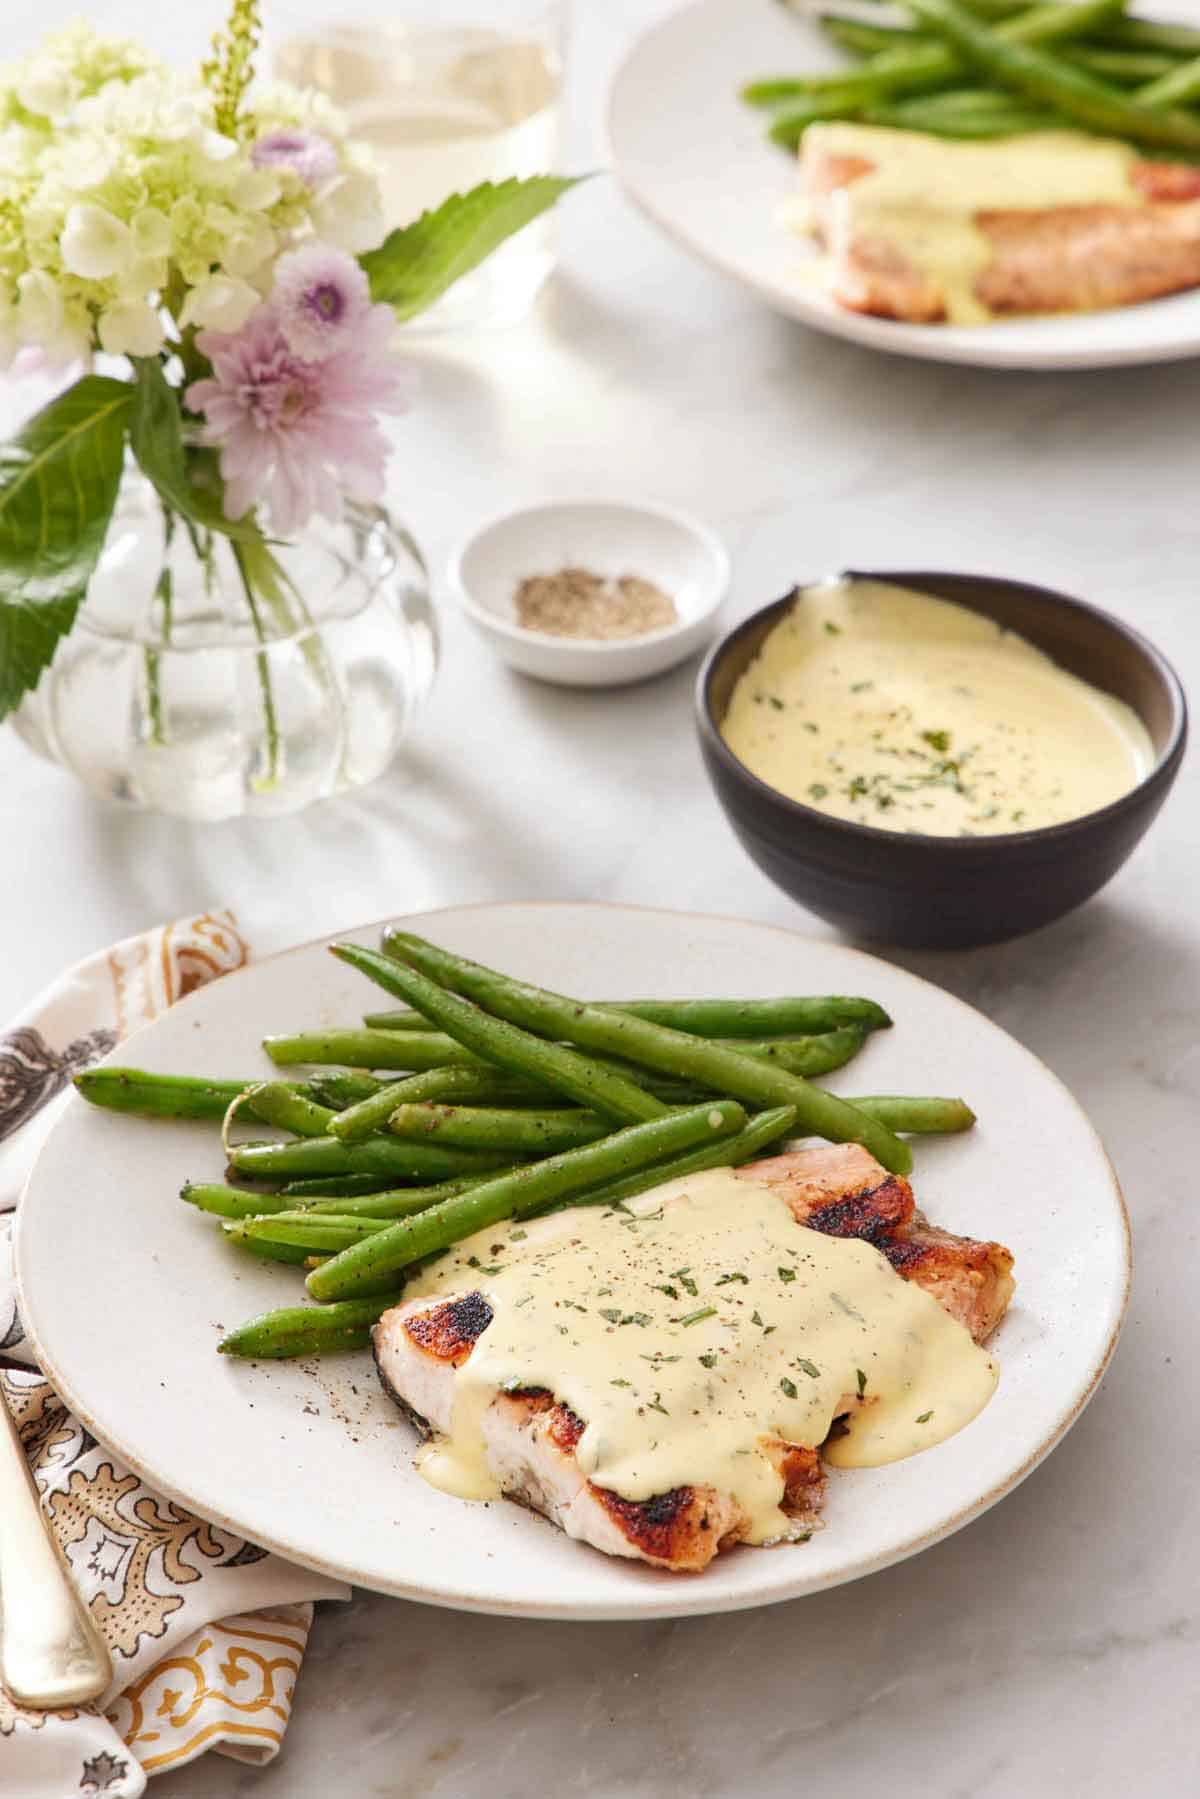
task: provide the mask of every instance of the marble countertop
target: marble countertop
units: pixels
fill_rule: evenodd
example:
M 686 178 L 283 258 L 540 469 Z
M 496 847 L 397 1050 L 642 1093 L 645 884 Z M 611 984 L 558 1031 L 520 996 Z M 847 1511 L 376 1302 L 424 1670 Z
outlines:
M 262 1773 L 211 1756 L 150 1788 L 161 1799 L 394 1799 L 484 1791 L 498 1799 L 544 1790 L 628 1799 L 815 1793 L 1176 1799 L 1195 1780 L 1200 1376 L 1195 1350 L 1195 1121 L 1200 1100 L 1200 767 L 1192 765 L 1151 837 L 1103 897 L 1053 928 L 994 950 L 896 957 L 972 1002 L 1028 1044 L 1068 1083 L 1101 1127 L 1135 1220 L 1137 1276 L 1122 1347 L 1093 1404 L 1057 1453 L 1002 1505 L 938 1548 L 859 1584 L 776 1608 L 710 1620 L 574 1626 L 455 1615 L 366 1595 L 318 1616 L 283 1757 Z M 590 493 L 651 497 L 697 511 L 722 531 L 734 556 L 731 622 L 792 583 L 840 565 L 965 567 L 1024 576 L 1081 593 L 1139 625 L 1200 692 L 1196 446 L 1200 372 L 1196 365 L 1064 376 L 997 374 L 884 358 L 789 324 L 672 250 L 600 179 L 564 208 L 562 270 L 528 322 L 503 333 L 419 345 L 422 403 L 397 429 L 392 494 L 440 570 L 453 543 L 481 515 L 525 500 Z M 752 867 L 731 837 L 704 780 L 689 714 L 693 668 L 625 692 L 583 693 L 534 685 L 497 665 L 446 603 L 442 679 L 408 756 L 373 789 L 266 826 L 201 826 L 102 811 L 69 779 L 0 732 L 0 840 L 3 844 L 1 1019 L 67 961 L 161 918 L 231 904 L 260 951 L 388 913 L 498 898 L 581 897 L 719 912 L 825 934 Z M 634 32 L 666 8 L 653 0 L 596 0 L 575 7 L 575 164 L 594 158 L 590 126 L 607 72 Z M 17 0 L 17 41 L 55 9 Z M 90 10 L 130 30 L 142 23 L 129 0 Z

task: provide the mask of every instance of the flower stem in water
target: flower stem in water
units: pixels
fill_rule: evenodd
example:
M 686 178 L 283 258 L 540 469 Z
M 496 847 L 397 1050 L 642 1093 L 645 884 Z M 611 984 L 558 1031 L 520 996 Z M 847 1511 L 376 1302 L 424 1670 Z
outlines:
M 266 736 L 267 766 L 266 776 L 254 783 L 259 790 L 274 786 L 280 774 L 280 743 L 268 655 L 266 648 L 261 648 L 255 653 L 260 690 L 262 698 Z M 258 601 L 248 563 L 245 546 L 237 542 L 231 542 L 231 548 L 238 568 L 256 636 L 260 645 L 264 645 L 266 640 L 258 607 Z
M 169 647 L 172 627 L 173 579 L 168 557 L 174 533 L 175 515 L 169 507 L 163 506 L 164 532 L 163 564 L 155 588 L 155 597 L 161 608 L 160 636 L 164 647 Z M 147 682 L 148 709 L 151 727 L 150 740 L 156 747 L 166 745 L 166 735 L 164 727 L 160 681 L 160 659 L 158 650 L 147 646 L 144 653 Z

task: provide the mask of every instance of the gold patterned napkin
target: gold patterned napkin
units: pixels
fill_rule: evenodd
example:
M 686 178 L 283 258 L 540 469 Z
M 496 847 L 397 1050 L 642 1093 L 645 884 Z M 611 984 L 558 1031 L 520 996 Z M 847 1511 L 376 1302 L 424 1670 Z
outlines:
M 45 1510 L 114 1662 L 114 1683 L 96 1706 L 48 1713 L 17 1707 L 0 1688 L 0 1792 L 26 1799 L 64 1799 L 75 1794 L 137 1799 L 151 1775 L 179 1766 L 210 1748 L 244 1762 L 268 1762 L 281 1746 L 316 1598 L 349 1598 L 349 1588 L 279 1559 L 156 1495 L 91 1437 L 35 1366 L 18 1317 L 11 1263 L 11 1216 L 38 1145 L 69 1094 L 70 1076 L 106 1055 L 121 1038 L 203 983 L 243 965 L 250 953 L 230 914 L 218 913 L 175 922 L 127 940 L 68 971 L 0 1040 L 0 1394 L 15 1418 Z

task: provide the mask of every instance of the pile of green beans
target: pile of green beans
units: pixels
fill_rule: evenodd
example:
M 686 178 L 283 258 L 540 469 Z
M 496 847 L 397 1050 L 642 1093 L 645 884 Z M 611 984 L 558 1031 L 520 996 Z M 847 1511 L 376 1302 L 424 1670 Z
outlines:
M 837 13 L 836 3 L 817 20 L 827 37 L 853 61 L 843 69 L 754 80 L 741 90 L 746 103 L 772 112 L 769 137 L 780 146 L 794 151 L 810 123 L 844 118 L 951 137 L 986 138 L 1039 130 L 1071 128 L 1114 136 L 1165 155 L 1193 157 L 1200 153 L 1200 112 L 1190 110 L 1200 99 L 1200 28 L 1125 18 L 1126 0 L 903 0 L 910 22 L 900 25 Z
M 305 1271 L 312 1304 L 270 1312 L 230 1332 L 218 1347 L 241 1357 L 306 1355 L 363 1348 L 376 1319 L 400 1297 L 406 1273 L 479 1229 L 564 1206 L 615 1205 L 675 1176 L 746 1162 L 791 1135 L 862 1142 L 893 1171 L 907 1170 L 912 1152 L 901 1136 L 966 1130 L 975 1118 L 960 1099 L 882 1096 L 848 1102 L 807 1079 L 846 1065 L 890 1018 L 873 1000 L 851 996 L 583 1002 L 521 983 L 402 932 L 388 932 L 383 953 L 337 944 L 333 952 L 407 1005 L 403 1011 L 367 1014 L 363 1026 L 269 1037 L 263 1046 L 277 1068 L 295 1068 L 301 1079 L 208 1079 L 111 1066 L 87 1071 L 75 1083 L 89 1103 L 124 1114 L 221 1123 L 229 1182 L 189 1181 L 180 1198 L 215 1221 L 233 1250 Z M 252 1121 L 286 1134 L 282 1141 L 235 1141 Z

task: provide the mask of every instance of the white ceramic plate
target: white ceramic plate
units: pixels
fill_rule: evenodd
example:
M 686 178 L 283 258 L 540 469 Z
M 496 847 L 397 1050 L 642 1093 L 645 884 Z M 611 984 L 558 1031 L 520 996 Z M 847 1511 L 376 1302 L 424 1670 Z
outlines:
M 1003 321 L 983 327 L 920 326 L 857 316 L 836 307 L 812 280 L 812 250 L 777 221 L 778 205 L 796 189 L 793 161 L 764 140 L 765 117 L 740 103 L 738 90 L 749 78 L 839 66 L 845 61 L 815 25 L 770 0 L 698 0 L 641 37 L 615 74 L 608 99 L 607 131 L 613 167 L 631 197 L 664 232 L 685 249 L 751 288 L 772 306 L 822 330 L 873 347 L 927 359 L 1030 370 L 1096 367 L 1166 361 L 1200 354 L 1200 290 L 1141 305 L 1092 313 Z M 1154 15 L 1194 21 L 1194 10 L 1156 1 Z
M 823 1529 L 805 1546 L 731 1552 L 701 1577 L 675 1577 L 593 1553 L 512 1504 L 471 1505 L 436 1492 L 413 1471 L 414 1435 L 379 1388 L 366 1355 L 301 1364 L 232 1362 L 215 1354 L 221 1329 L 298 1296 L 295 1271 L 240 1260 L 212 1222 L 174 1199 L 185 1178 L 220 1178 L 221 1156 L 211 1127 L 128 1120 L 71 1102 L 40 1156 L 19 1216 L 17 1263 L 24 1315 L 43 1367 L 90 1430 L 156 1488 L 197 1512 L 291 1558 L 375 1590 L 468 1609 L 557 1618 L 609 1618 L 714 1612 L 790 1598 L 866 1574 L 926 1547 L 970 1520 L 1013 1488 L 1060 1439 L 1091 1394 L 1113 1349 L 1126 1300 L 1129 1271 L 1128 1225 L 1115 1179 L 1093 1128 L 1061 1084 L 1015 1041 L 958 1001 L 897 968 L 842 947 L 736 921 L 595 905 L 508 904 L 444 911 L 415 921 L 439 942 L 540 982 L 590 995 L 864 991 L 890 1008 L 897 1028 L 877 1035 L 841 1083 L 845 1090 L 963 1092 L 977 1105 L 981 1122 L 972 1136 L 920 1146 L 915 1180 L 920 1201 L 941 1225 L 1006 1241 L 1016 1254 L 1017 1302 L 994 1339 L 1002 1371 L 997 1397 L 959 1436 L 915 1458 L 877 1470 L 831 1473 Z M 124 1047 L 120 1058 L 155 1070 L 241 1076 L 265 1069 L 261 1035 L 356 1018 L 376 997 L 365 981 L 313 944 L 226 978 L 190 997 Z M 350 934 L 374 943 L 375 926 Z

